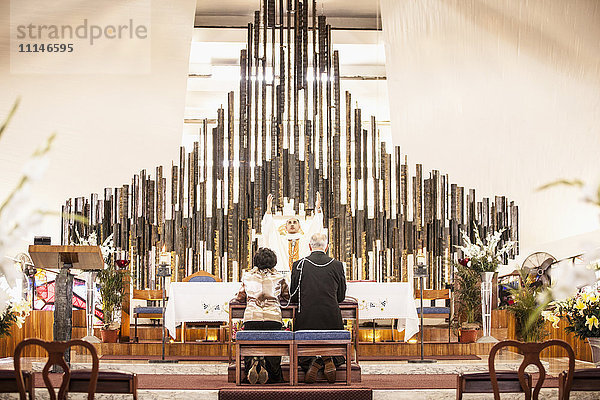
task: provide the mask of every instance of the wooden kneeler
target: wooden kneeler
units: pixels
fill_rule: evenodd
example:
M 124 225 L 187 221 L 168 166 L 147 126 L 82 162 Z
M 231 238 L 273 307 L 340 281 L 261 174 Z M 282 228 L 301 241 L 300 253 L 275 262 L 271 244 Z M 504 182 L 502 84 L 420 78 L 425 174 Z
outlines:
M 274 356 L 288 356 L 290 360 L 290 371 L 297 370 L 296 358 L 294 356 L 294 332 L 288 331 L 275 331 L 243 330 L 237 332 L 235 345 L 236 349 L 236 385 L 241 385 L 243 371 L 242 358 L 247 357 Z M 296 375 L 290 372 L 290 385 L 295 385 L 297 381 L 295 380 Z
M 313 357 L 320 356 L 344 356 L 346 359 L 346 385 L 351 385 L 351 360 L 352 351 L 351 332 L 344 330 L 302 330 L 294 332 L 294 363 L 295 367 L 292 370 L 292 363 L 290 363 L 290 373 L 294 376 L 293 380 L 298 383 L 298 357 L 303 356 L 309 356 Z

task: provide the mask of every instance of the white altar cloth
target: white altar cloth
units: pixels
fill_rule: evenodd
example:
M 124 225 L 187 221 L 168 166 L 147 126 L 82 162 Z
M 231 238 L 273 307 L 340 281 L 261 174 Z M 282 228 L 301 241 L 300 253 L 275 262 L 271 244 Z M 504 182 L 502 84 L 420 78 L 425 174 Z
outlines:
M 348 282 L 346 296 L 357 298 L 360 319 L 398 319 L 398 331 L 405 330 L 405 342 L 419 331 L 419 322 L 416 303 L 413 297 L 413 287 L 411 283 L 405 282 L 384 283 L 374 282 Z
M 176 337 L 176 326 L 184 322 L 198 322 L 229 321 L 229 301 L 235 297 L 241 286 L 240 282 L 171 282 L 169 290 L 168 299 L 165 311 L 165 326 L 172 337 Z
M 183 322 L 228 321 L 229 301 L 234 298 L 242 285 L 238 282 L 171 282 L 165 313 L 165 326 L 172 337 L 176 336 L 176 327 Z M 357 299 L 360 319 L 398 319 L 398 331 L 405 330 L 406 341 L 419 331 L 418 316 L 414 299 L 412 285 L 407 283 L 348 282 L 346 295 Z

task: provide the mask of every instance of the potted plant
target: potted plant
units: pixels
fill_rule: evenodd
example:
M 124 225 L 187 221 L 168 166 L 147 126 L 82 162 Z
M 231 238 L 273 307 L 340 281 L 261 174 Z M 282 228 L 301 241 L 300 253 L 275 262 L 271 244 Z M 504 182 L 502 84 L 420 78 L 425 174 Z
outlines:
M 456 308 L 454 316 L 454 325 L 459 334 L 459 341 L 462 343 L 471 343 L 476 341 L 479 327 L 480 327 L 480 313 L 478 312 L 481 306 L 479 290 L 479 273 L 468 266 L 468 260 L 462 259 L 455 266 L 454 293 L 455 304 Z
M 563 316 L 566 320 L 568 325 L 565 330 L 573 333 L 582 340 L 587 339 L 592 351 L 592 359 L 596 366 L 600 366 L 600 288 L 596 287 L 595 289 L 582 290 L 574 296 L 562 301 L 555 301 L 550 303 L 550 310 L 542 312 L 543 318 L 551 322 L 554 328 L 559 328 L 559 322 Z
M 97 278 L 101 297 L 103 305 L 103 326 L 101 330 L 101 335 L 103 342 L 112 343 L 117 343 L 119 328 L 119 323 L 115 320 L 115 316 L 121 308 L 124 292 L 124 272 L 119 270 L 112 262 L 105 267 L 105 269 L 98 272 Z
M 545 304 L 539 304 L 538 299 L 540 294 L 544 289 L 541 283 L 533 280 L 526 269 L 519 270 L 520 276 L 520 284 L 517 288 L 510 290 L 513 300 L 513 302 L 506 307 L 508 311 L 514 315 L 516 323 L 515 326 L 517 339 L 523 342 L 540 342 L 546 335 L 544 328 L 544 319 L 540 313 L 540 309 L 544 308 Z

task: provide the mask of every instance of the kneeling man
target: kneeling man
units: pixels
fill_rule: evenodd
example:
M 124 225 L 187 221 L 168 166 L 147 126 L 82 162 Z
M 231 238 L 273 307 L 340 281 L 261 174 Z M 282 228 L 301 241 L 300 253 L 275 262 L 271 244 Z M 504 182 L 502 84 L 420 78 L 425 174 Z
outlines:
M 340 330 L 344 329 L 339 303 L 344 300 L 346 291 L 346 283 L 343 263 L 328 256 L 326 252 L 328 246 L 327 235 L 320 233 L 315 233 L 310 238 L 309 245 L 311 252 L 309 256 L 294 262 L 292 270 L 291 285 L 292 301 L 297 302 L 298 306 L 294 330 Z M 305 372 L 305 383 L 314 383 L 319 369 L 323 368 L 327 380 L 331 383 L 335 382 L 336 367 L 344 363 L 344 357 L 300 357 L 299 363 Z

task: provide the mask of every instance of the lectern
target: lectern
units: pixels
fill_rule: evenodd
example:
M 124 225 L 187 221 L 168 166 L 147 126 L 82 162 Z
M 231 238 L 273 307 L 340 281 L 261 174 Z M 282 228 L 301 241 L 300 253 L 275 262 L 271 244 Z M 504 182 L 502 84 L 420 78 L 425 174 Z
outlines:
M 72 325 L 72 314 L 73 276 L 69 271 L 75 269 L 86 271 L 96 271 L 104 269 L 104 260 L 99 246 L 72 246 L 50 245 L 30 245 L 29 253 L 36 268 L 55 269 L 59 270 L 55 283 L 55 295 L 53 337 L 55 341 L 67 341 L 71 339 Z M 94 304 L 87 304 L 87 309 L 93 313 Z M 88 331 L 93 328 L 88 317 Z M 69 361 L 68 354 L 65 361 Z

